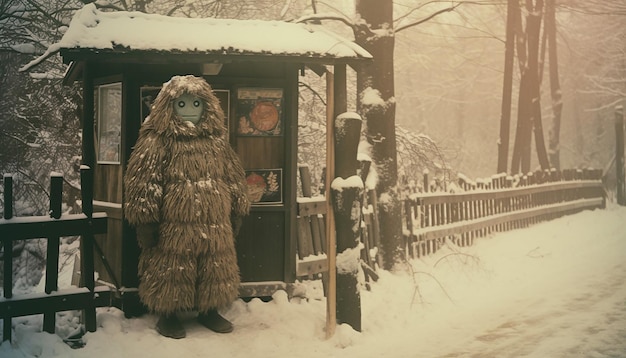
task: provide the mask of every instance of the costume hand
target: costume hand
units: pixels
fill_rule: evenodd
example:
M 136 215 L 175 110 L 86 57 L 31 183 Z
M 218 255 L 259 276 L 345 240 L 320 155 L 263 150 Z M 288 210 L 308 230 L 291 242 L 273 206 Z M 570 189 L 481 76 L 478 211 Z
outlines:
M 231 214 L 231 223 L 233 231 L 233 235 L 235 238 L 238 234 L 240 230 L 242 225 L 243 219 L 241 216 L 235 214 Z
M 153 247 L 157 244 L 158 238 L 159 227 L 157 223 L 153 223 L 147 224 L 140 225 L 136 228 L 137 238 L 138 243 L 140 248 L 144 249 L 148 249 Z

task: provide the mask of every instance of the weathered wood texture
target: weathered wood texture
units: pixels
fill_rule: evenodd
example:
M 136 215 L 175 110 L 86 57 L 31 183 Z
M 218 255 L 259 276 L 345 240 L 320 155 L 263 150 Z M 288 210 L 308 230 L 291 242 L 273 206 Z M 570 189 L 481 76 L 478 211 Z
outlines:
M 626 206 L 626 176 L 624 150 L 624 125 L 623 106 L 617 106 L 615 112 L 615 121 L 616 143 L 616 156 L 615 156 L 617 183 L 617 203 L 622 206 Z
M 550 220 L 587 209 L 605 208 L 605 201 L 601 170 L 565 170 L 561 172 L 551 170 L 532 173 L 517 179 L 501 175 L 492 177 L 490 181 L 481 181 L 470 183 L 463 179 L 459 179 L 459 187 L 465 191 L 455 193 L 435 192 L 429 193 L 430 184 L 427 180 L 423 185 L 424 193 L 410 193 L 404 201 L 404 233 L 406 241 L 406 257 L 418 257 L 434 252 L 448 240 L 460 246 L 471 245 L 475 238 L 486 236 L 492 233 L 527 227 L 538 222 Z
M 61 203 L 63 178 L 58 175 L 51 175 L 50 216 L 26 217 L 13 217 L 12 210 L 13 198 L 6 193 L 12 193 L 12 176 L 4 176 L 5 210 L 4 218 L 0 220 L 0 237 L 4 251 L 4 297 L 0 299 L 0 317 L 3 321 L 3 340 L 11 340 L 11 322 L 13 317 L 44 313 L 43 327 L 46 332 L 55 333 L 55 312 L 77 309 L 83 310 L 86 331 L 96 331 L 96 317 L 95 308 L 110 305 L 110 292 L 108 288 L 96 288 L 94 282 L 94 263 L 93 246 L 94 234 L 107 233 L 107 216 L 103 213 L 93 213 L 93 177 L 91 169 L 81 169 L 83 214 L 61 215 Z M 45 281 L 45 293 L 25 295 L 13 297 L 12 287 L 13 283 L 12 257 L 14 241 L 47 238 L 46 276 Z M 82 288 L 58 290 L 59 245 L 60 238 L 67 236 L 81 236 L 81 270 Z

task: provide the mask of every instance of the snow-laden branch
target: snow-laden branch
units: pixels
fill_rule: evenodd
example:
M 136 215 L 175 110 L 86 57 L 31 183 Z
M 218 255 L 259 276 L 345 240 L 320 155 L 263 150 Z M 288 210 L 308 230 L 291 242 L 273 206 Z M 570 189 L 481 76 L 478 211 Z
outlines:
M 294 21 L 295 23 L 318 22 L 324 20 L 328 20 L 339 21 L 351 28 L 354 29 L 356 25 L 349 19 L 347 17 L 340 15 L 328 13 L 321 13 L 319 14 L 315 14 L 303 16 L 299 18 Z

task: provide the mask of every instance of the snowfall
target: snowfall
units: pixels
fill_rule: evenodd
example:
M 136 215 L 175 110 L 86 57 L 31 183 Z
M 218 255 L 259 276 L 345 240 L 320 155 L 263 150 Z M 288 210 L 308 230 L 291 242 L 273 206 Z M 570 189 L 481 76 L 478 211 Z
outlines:
M 42 316 L 13 318 L 13 341 L 0 345 L 0 357 L 346 357 L 626 357 L 626 208 L 609 203 L 607 209 L 583 212 L 526 228 L 480 238 L 470 247 L 445 246 L 435 254 L 399 264 L 393 271 L 378 270 L 381 279 L 371 285 L 371 290 L 361 289 L 363 332 L 357 332 L 347 325 L 339 325 L 331 338 L 325 338 L 326 302 L 318 281 L 305 281 L 306 298 L 290 298 L 281 290 L 267 302 L 256 299 L 246 302 L 239 300 L 221 313 L 235 324 L 235 331 L 227 335 L 214 333 L 199 325 L 192 315 L 182 317 L 188 337 L 178 340 L 161 337 L 155 330 L 156 317 L 149 315 L 128 319 L 116 308 L 100 308 L 97 314 L 98 330 L 84 335 L 84 348 L 72 349 L 61 339 L 76 326 L 77 314 L 61 313 L 57 320 L 57 334 L 41 333 Z

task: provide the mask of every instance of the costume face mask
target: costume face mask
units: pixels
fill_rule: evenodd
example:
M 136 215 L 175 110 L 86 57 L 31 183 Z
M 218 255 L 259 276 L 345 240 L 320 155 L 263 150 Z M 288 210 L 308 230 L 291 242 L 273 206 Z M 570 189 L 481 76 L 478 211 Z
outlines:
M 175 112 L 182 117 L 183 121 L 188 121 L 194 124 L 198 123 L 201 117 L 203 111 L 204 105 L 203 101 L 199 98 L 187 93 L 180 96 L 174 100 L 174 104 Z

